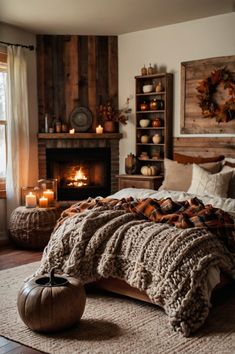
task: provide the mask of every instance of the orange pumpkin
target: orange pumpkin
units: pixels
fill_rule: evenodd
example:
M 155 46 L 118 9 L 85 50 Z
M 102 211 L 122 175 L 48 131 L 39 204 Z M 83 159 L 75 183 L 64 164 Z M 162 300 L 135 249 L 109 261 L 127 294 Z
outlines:
M 84 288 L 76 278 L 68 277 L 54 276 L 54 270 L 53 268 L 49 276 L 42 276 L 36 277 L 23 285 L 19 292 L 17 304 L 20 316 L 24 323 L 31 329 L 35 331 L 47 333 L 48 332 L 53 332 L 68 328 L 76 324 L 81 318 L 84 311 L 86 299 Z

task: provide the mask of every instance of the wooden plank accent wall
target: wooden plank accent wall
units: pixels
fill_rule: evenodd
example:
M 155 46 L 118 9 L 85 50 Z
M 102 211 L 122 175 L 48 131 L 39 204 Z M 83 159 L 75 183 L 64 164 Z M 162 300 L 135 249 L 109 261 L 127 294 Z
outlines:
M 235 158 L 235 137 L 179 137 L 174 139 L 174 152 L 179 153 L 186 155 L 193 156 L 208 156 L 223 155 L 229 157 Z
M 88 107 L 91 111 L 93 116 L 93 124 L 89 131 L 94 133 L 97 123 L 96 110 L 98 105 L 106 102 L 110 100 L 116 109 L 118 105 L 118 45 L 116 36 L 105 36 L 47 35 L 37 35 L 37 69 L 38 93 L 39 131 L 44 132 L 44 117 L 47 112 L 51 118 L 59 118 L 64 122 L 69 123 L 69 118 L 70 114 L 75 107 L 80 106 Z

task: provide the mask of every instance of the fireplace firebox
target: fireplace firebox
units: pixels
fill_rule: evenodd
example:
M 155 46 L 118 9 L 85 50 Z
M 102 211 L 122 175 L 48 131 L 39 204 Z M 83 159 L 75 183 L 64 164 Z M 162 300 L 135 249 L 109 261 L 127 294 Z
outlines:
M 58 182 L 58 200 L 65 201 L 85 199 L 89 197 L 106 196 L 111 193 L 111 152 L 110 148 L 74 148 L 58 149 L 48 148 L 46 151 L 46 170 L 48 178 L 56 178 Z

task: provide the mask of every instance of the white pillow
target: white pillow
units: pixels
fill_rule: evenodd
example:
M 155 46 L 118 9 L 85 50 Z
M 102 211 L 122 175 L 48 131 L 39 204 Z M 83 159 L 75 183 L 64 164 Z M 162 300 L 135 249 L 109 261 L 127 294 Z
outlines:
M 221 173 L 212 174 L 206 171 L 202 168 L 195 164 L 193 164 L 193 172 L 191 185 L 189 189 L 188 188 L 188 193 L 200 195 L 202 196 L 205 195 L 217 196 L 222 198 L 226 198 L 229 184 L 231 177 L 233 173 L 232 171 Z
M 230 171 L 234 172 L 233 173 L 231 179 L 229 183 L 228 192 L 228 197 L 231 198 L 235 199 L 235 168 L 233 167 L 231 167 L 226 165 L 222 167 L 221 173 L 226 173 Z M 234 158 L 234 162 L 235 164 L 235 160 Z

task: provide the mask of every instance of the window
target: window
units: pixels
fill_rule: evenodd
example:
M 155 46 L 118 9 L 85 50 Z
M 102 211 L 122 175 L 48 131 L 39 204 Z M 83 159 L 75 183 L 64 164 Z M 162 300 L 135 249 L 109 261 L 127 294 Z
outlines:
M 7 58 L 6 53 L 1 53 L 0 51 L 0 197 L 4 197 L 5 195 L 5 189 L 6 169 L 6 102 L 7 80 Z

